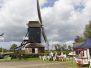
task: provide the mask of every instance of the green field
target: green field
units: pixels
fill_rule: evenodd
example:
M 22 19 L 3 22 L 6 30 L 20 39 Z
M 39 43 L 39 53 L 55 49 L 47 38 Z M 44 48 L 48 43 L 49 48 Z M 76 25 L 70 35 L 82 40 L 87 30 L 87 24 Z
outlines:
M 77 64 L 73 61 L 71 60 L 61 62 L 61 61 L 50 61 L 46 60 L 46 61 L 41 60 L 38 58 L 27 58 L 19 60 L 20 59 L 12 59 L 12 60 L 8 57 L 9 58 L 0 59 L 0 62 L 15 62 L 28 61 L 30 62 L 33 61 L 39 62 L 40 61 L 48 63 L 52 63 L 55 62 L 53 63 L 60 62 L 61 65 L 62 64 L 72 68 L 78 68 Z M 91 68 L 91 67 L 79 67 L 82 68 Z

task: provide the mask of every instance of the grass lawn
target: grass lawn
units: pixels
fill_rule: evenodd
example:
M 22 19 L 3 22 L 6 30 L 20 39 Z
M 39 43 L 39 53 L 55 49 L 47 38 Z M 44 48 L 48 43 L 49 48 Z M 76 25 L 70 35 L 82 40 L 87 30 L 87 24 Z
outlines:
M 62 64 L 72 68 L 79 68 L 75 62 L 71 60 L 62 62 L 60 61 L 50 61 L 46 60 L 46 61 L 41 60 L 38 58 L 26 58 L 24 59 L 20 59 L 22 60 L 16 59 L 11 59 L 13 60 L 7 59 L 0 59 L 0 62 L 16 62 L 27 61 L 31 62 L 32 61 L 37 61 L 38 63 L 38 61 L 42 62 L 53 63 L 60 62 Z M 91 67 L 79 67 L 82 68 L 91 68 Z

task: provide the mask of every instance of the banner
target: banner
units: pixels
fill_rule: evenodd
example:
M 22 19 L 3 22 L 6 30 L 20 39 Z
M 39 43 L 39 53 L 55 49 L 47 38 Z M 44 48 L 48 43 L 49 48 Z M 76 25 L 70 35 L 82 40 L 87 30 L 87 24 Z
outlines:
M 0 41 L 3 41 L 4 39 L 4 37 L 2 36 L 0 36 Z
M 3 33 L 1 34 L 0 35 L 1 36 L 3 36 L 5 34 Z

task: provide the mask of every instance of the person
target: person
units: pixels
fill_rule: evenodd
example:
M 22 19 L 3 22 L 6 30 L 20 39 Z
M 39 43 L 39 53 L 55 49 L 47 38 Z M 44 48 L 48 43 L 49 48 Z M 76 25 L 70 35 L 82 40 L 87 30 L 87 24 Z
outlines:
M 51 52 L 49 54 L 51 62 L 53 59 L 53 52 Z
M 45 54 L 42 58 L 44 62 L 47 58 Z
M 56 61 L 57 59 L 57 52 L 55 52 L 53 57 L 53 61 Z
M 66 58 L 66 55 L 63 54 L 63 52 L 61 52 L 61 61 L 64 61 L 64 58 Z

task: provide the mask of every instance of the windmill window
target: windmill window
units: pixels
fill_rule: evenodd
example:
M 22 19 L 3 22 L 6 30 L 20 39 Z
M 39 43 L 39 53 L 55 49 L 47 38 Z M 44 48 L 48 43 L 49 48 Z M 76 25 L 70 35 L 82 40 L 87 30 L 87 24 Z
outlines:
M 35 53 L 35 48 L 32 48 L 32 53 Z

